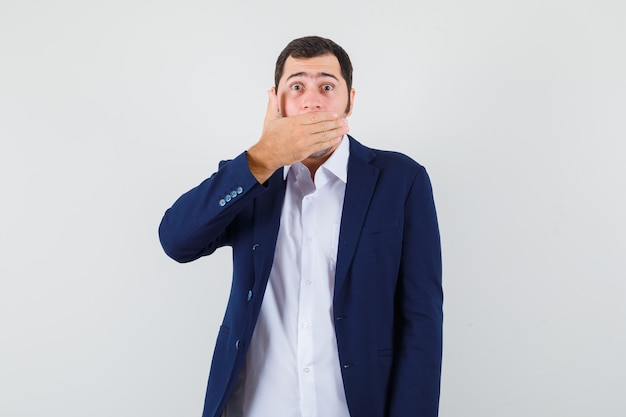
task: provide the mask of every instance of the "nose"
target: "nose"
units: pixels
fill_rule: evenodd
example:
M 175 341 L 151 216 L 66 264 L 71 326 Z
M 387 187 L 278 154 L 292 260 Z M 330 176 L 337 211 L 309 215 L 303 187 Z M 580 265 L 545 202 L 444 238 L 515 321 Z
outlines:
M 310 90 L 304 93 L 302 104 L 304 110 L 311 111 L 318 111 L 322 110 L 323 104 L 321 94 L 317 91 L 312 91 Z

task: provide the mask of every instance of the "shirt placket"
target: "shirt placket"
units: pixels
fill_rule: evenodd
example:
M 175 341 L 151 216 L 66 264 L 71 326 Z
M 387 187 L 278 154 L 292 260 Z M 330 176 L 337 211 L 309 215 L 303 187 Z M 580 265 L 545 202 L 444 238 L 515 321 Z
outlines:
M 302 417 L 313 417 L 317 415 L 316 408 L 315 368 L 313 364 L 314 358 L 313 322 L 314 294 L 315 276 L 316 242 L 316 226 L 314 220 L 315 193 L 311 193 L 302 199 L 301 220 L 302 234 L 300 283 L 297 338 L 298 342 L 298 365 L 300 392 L 301 410 L 306 410 Z

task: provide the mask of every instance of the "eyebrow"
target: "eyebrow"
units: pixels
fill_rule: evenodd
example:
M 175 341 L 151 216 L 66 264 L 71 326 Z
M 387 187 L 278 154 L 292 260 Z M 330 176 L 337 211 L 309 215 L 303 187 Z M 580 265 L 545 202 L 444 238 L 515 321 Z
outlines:
M 297 73 L 292 74 L 285 80 L 287 81 L 295 77 L 305 76 L 311 78 L 329 77 L 334 79 L 337 81 L 339 81 L 337 77 L 331 73 L 321 72 L 315 74 L 311 74 L 306 72 L 299 72 Z

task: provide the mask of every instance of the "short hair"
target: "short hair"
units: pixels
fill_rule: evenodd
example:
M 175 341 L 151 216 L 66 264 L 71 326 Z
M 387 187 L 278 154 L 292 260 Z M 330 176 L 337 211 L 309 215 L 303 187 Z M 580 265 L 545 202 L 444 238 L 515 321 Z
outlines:
M 289 56 L 296 58 L 311 58 L 331 54 L 338 59 L 343 77 L 346 82 L 349 94 L 352 88 L 352 76 L 353 68 L 349 57 L 343 48 L 331 40 L 317 36 L 309 36 L 292 40 L 283 50 L 277 58 L 275 70 L 275 88 L 277 89 L 280 80 L 283 74 L 285 62 Z

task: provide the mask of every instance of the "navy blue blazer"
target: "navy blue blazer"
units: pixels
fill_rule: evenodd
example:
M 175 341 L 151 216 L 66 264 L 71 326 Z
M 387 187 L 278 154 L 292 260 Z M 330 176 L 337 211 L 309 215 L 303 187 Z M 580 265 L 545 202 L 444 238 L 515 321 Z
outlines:
M 333 303 L 337 347 L 348 408 L 352 417 L 436 417 L 438 413 L 442 349 L 442 300 L 440 240 L 430 181 L 425 169 L 408 157 L 399 153 L 369 149 L 350 137 L 350 149 L 345 196 L 340 231 Z M 281 168 L 264 184 L 259 184 L 250 172 L 244 152 L 233 160 L 221 163 L 218 171 L 195 188 L 182 195 L 165 214 L 158 230 L 164 251 L 178 262 L 188 262 L 212 253 L 220 246 L 231 246 L 233 251 L 233 271 L 231 291 L 224 318 L 218 334 L 207 387 L 203 417 L 219 417 L 232 391 L 243 364 L 258 316 L 273 260 L 286 184 Z

